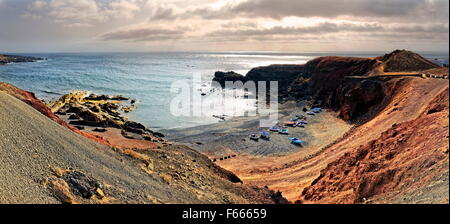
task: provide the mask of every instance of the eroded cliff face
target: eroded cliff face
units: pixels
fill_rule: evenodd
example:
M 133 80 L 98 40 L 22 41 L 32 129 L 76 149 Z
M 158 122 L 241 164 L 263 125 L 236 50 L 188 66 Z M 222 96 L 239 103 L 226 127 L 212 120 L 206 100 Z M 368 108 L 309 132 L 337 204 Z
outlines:
M 445 193 L 445 187 L 435 185 L 446 180 L 448 184 L 448 132 L 449 96 L 448 87 L 430 101 L 417 118 L 409 121 L 392 125 L 376 139 L 369 142 L 350 152 L 345 153 L 342 157 L 331 163 L 323 170 L 318 178 L 312 182 L 311 186 L 305 188 L 302 194 L 303 200 L 313 203 L 349 203 L 380 202 L 418 203 L 422 202 L 418 198 L 425 201 L 437 203 L 448 203 L 448 185 Z M 429 186 L 429 192 L 418 190 Z
M 370 77 L 388 72 L 408 72 L 415 71 L 417 72 L 440 67 L 413 52 L 402 50 L 397 50 L 381 57 L 373 58 L 331 57 L 323 57 L 312 60 L 305 65 L 304 75 L 296 79 L 291 85 L 289 91 L 289 95 L 297 99 L 313 99 L 315 104 L 338 111 L 344 120 L 353 120 L 370 111 L 375 110 L 382 103 L 384 99 L 392 94 L 392 87 L 396 84 L 389 81 L 391 79 L 364 79 L 364 77 Z M 362 77 L 359 79 L 350 77 Z
M 263 81 L 269 82 L 272 81 L 278 81 L 279 92 L 281 96 L 285 95 L 288 88 L 291 83 L 298 77 L 304 75 L 304 65 L 269 65 L 271 66 L 258 67 L 253 69 L 248 72 L 246 76 L 245 76 L 247 80 L 251 80 L 256 82 Z
M 435 80 L 435 88 L 441 92 L 432 98 L 426 95 L 434 88 L 428 81 L 417 78 L 404 78 L 400 77 L 368 79 L 352 79 L 344 76 L 370 77 L 385 72 L 419 72 L 440 75 L 448 74 L 448 68 L 441 68 L 413 52 L 397 50 L 382 57 L 364 60 L 350 59 L 336 67 L 329 64 L 323 68 L 321 62 L 327 60 L 320 57 L 317 62 L 313 62 L 312 82 L 308 83 L 313 88 L 310 92 L 318 103 L 339 111 L 342 118 L 346 120 L 352 120 L 361 116 L 370 114 L 366 127 L 377 121 L 398 120 L 390 127 L 386 127 L 376 138 L 345 153 L 338 159 L 328 164 L 311 185 L 303 190 L 300 201 L 304 203 L 448 203 L 448 96 L 448 82 L 444 80 Z M 408 97 L 416 100 L 408 100 L 409 104 L 426 105 L 409 112 L 405 109 L 413 106 L 404 103 Z M 333 80 L 333 84 L 327 84 L 323 87 L 316 85 L 326 80 Z M 366 135 L 377 136 L 377 129 L 370 129 Z M 394 113 L 405 113 L 403 117 L 393 116 Z M 323 75 L 321 71 L 325 73 L 337 73 L 330 75 Z
M 276 171 L 258 173 L 257 177 L 249 175 L 256 182 L 260 181 L 268 185 L 278 186 L 286 193 L 299 192 L 296 197 L 289 196 L 290 200 L 300 203 L 448 203 L 448 157 L 449 139 L 448 128 L 448 80 L 442 79 L 448 76 L 448 68 L 436 66 L 419 55 L 406 51 L 395 51 L 384 56 L 375 58 L 325 57 L 315 59 L 306 64 L 302 73 L 289 85 L 287 97 L 293 100 L 310 100 L 312 106 L 321 106 L 337 111 L 341 118 L 358 124 L 338 141 L 328 146 L 319 153 L 310 158 L 298 161 Z M 430 77 L 419 77 L 401 76 L 402 73 L 428 73 L 438 75 Z
M 384 95 L 382 82 L 375 80 L 354 80 L 346 79 L 347 76 L 369 76 L 378 70 L 382 63 L 373 59 L 345 57 L 321 57 L 308 62 L 305 66 L 304 75 L 296 79 L 290 86 L 289 91 L 289 95 L 295 99 L 312 99 L 315 105 L 329 108 L 339 111 L 342 115 L 341 117 L 347 120 L 351 120 L 357 115 L 361 114 L 369 110 L 371 106 L 375 105 L 383 99 Z
M 245 76 L 240 75 L 233 72 L 224 73 L 220 72 L 216 73 L 215 81 L 222 83 L 226 81 L 278 81 L 280 100 L 312 100 L 312 105 L 317 106 L 325 107 L 339 112 L 341 119 L 352 121 L 356 119 L 370 111 L 376 110 L 391 93 L 393 83 L 389 83 L 389 78 L 369 78 L 389 72 L 409 72 L 413 71 L 418 72 L 439 67 L 416 53 L 404 50 L 397 50 L 393 52 L 380 57 L 372 58 L 340 57 L 334 56 L 320 57 L 310 61 L 304 65 L 276 65 L 254 68 Z

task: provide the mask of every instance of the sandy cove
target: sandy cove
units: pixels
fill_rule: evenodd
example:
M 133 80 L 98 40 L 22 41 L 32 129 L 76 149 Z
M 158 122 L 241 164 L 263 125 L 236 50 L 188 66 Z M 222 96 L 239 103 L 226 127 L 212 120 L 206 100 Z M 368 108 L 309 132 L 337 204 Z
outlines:
M 123 202 L 146 203 L 285 203 L 283 196 L 295 203 L 448 203 L 448 80 L 448 68 L 441 68 L 412 52 L 396 51 L 376 58 L 321 57 L 300 66 L 277 65 L 252 69 L 244 78 L 233 73 L 233 79 L 269 80 L 284 73 L 283 82 L 292 84 L 281 87 L 281 97 L 288 102 L 281 105 L 281 123 L 311 107 L 321 106 L 327 110 L 309 118 L 306 128 L 291 128 L 289 137 L 273 133 L 271 141 L 252 142 L 247 136 L 263 130 L 258 127 L 259 118 L 237 118 L 216 124 L 189 129 L 164 131 L 171 140 L 187 144 L 208 156 L 204 156 L 186 146 L 170 145 L 161 135 L 121 116 L 117 111 L 121 107 L 102 96 L 68 95 L 51 110 L 30 93 L 0 82 L 0 89 L 14 98 L 2 98 L 2 115 L 23 121 L 38 115 L 23 111 L 18 117 L 11 115 L 10 110 L 28 110 L 25 103 L 62 126 L 57 131 L 43 118 L 44 124 L 36 126 L 31 122 L 20 122 L 25 129 L 11 128 L 19 120 L 5 120 L 9 125 L 0 134 L 7 136 L 2 143 L 2 158 L 8 159 L 1 164 L 21 164 L 5 150 L 30 142 L 30 138 L 37 138 L 42 145 L 23 147 L 28 150 L 48 153 L 52 159 L 35 155 L 39 160 L 28 161 L 39 174 L 21 173 L 21 179 L 10 186 L 1 186 L 2 194 L 12 196 L 0 199 L 7 202 L 36 201 L 72 203 L 118 203 Z M 44 200 L 32 197 L 20 198 L 13 196 L 23 194 L 22 183 L 38 178 L 44 183 L 35 185 L 39 190 L 53 196 Z M 98 172 L 118 165 L 111 161 L 110 155 L 122 162 L 123 168 L 133 172 L 136 179 L 118 171 Z M 305 141 L 303 149 L 291 145 L 288 139 L 292 135 Z M 414 71 L 436 75 L 415 77 L 401 76 L 402 72 Z M 71 141 L 73 132 L 80 134 L 77 138 L 88 137 L 87 145 Z M 87 185 L 87 193 L 69 184 L 73 181 Z M 81 158 L 79 154 L 67 153 L 78 148 L 89 158 Z M 99 148 L 95 141 L 105 147 L 100 154 L 91 154 Z M 376 75 L 381 71 L 389 71 L 395 75 Z M 50 137 L 44 132 L 48 127 L 56 138 Z M 139 142 L 151 142 L 152 146 L 143 144 L 140 150 Z M 165 193 L 179 196 L 175 201 Z M 57 148 L 66 152 L 56 156 Z M 146 179 L 144 186 L 136 181 Z M 52 112 L 68 117 L 62 119 Z M 88 165 L 76 161 L 90 161 Z M 147 192 L 144 197 L 136 192 Z M 34 131 L 27 135 L 27 128 Z M 265 186 L 280 192 L 270 191 Z M 19 142 L 13 136 L 19 136 Z M 69 143 L 60 139 L 69 139 Z M 294 98 L 296 103 L 289 102 Z
M 270 142 L 254 142 L 249 139 L 248 135 L 264 130 L 258 128 L 258 118 L 237 118 L 214 125 L 200 127 L 194 130 L 175 130 L 167 131 L 169 138 L 186 143 L 207 155 L 221 166 L 235 173 L 245 182 L 281 191 L 289 201 L 299 203 L 448 203 L 449 198 L 448 191 L 448 68 L 440 68 L 418 55 L 407 51 L 395 51 L 384 56 L 370 59 L 343 57 L 324 57 L 313 60 L 303 67 L 294 67 L 300 75 L 281 95 L 286 98 L 312 95 L 316 98 L 306 104 L 334 108 L 307 120 L 313 122 L 304 129 L 290 128 L 291 136 L 304 138 L 307 144 L 304 148 L 293 148 L 286 137 L 273 134 Z M 271 71 L 276 74 L 281 66 L 268 66 L 254 69 L 244 76 L 235 73 L 220 73 L 215 81 L 224 82 L 229 74 L 231 80 L 264 80 Z M 306 105 L 304 101 L 298 105 L 286 104 L 281 106 L 282 121 L 287 120 L 300 111 Z M 410 74 L 420 74 L 414 77 Z

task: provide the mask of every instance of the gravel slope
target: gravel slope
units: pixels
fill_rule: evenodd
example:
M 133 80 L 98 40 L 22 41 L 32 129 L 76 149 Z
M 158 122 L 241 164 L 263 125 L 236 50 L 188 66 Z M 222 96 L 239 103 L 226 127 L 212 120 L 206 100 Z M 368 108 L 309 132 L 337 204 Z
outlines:
M 271 203 L 270 194 L 267 190 L 256 190 L 245 185 L 235 184 L 226 179 L 231 174 L 215 166 L 207 158 L 192 150 L 185 148 L 181 149 L 176 147 L 144 152 L 140 155 L 146 154 L 153 164 L 152 170 L 142 168 L 142 161 L 123 154 L 87 139 L 52 121 L 24 103 L 0 90 L 0 203 L 60 203 L 54 196 L 54 191 L 50 191 L 46 186 L 46 180 L 57 178 L 51 168 L 71 169 L 82 172 L 102 184 L 102 188 L 107 197 L 103 200 L 84 199 L 80 197 L 75 198 L 77 203 L 255 203 Z

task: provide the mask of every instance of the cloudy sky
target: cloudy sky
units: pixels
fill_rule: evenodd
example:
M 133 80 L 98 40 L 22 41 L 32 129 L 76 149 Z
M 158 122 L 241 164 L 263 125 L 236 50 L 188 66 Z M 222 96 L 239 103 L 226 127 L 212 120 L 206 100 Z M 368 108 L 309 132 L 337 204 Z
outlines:
M 387 51 L 398 48 L 420 51 L 435 51 L 448 52 L 449 44 L 449 0 L 0 0 L 0 52 L 66 52 L 105 51 L 291 51 L 295 52 L 334 51 Z

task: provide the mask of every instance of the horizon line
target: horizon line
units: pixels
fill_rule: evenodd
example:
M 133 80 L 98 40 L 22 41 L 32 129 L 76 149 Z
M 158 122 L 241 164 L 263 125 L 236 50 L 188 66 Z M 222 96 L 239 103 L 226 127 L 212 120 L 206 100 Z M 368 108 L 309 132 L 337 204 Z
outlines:
M 170 53 L 214 53 L 218 54 L 227 53 L 235 53 L 240 54 L 251 53 L 255 53 L 259 54 L 263 53 L 270 54 L 309 54 L 332 53 L 362 53 L 366 54 L 385 53 L 389 53 L 399 49 L 393 49 L 394 50 L 390 50 L 362 51 L 357 50 L 355 51 L 341 51 L 337 50 L 333 51 L 332 50 L 328 51 L 257 51 L 213 51 L 209 50 L 205 51 L 198 50 L 198 51 L 194 50 L 190 51 L 39 51 L 15 51 L 11 52 L 5 51 L 6 52 L 0 51 L 0 54 L 80 54 L 84 53 L 88 54 L 113 53 Z M 450 51 L 418 51 L 407 49 L 400 49 L 401 50 L 407 50 L 412 51 L 417 53 L 428 54 L 432 53 L 445 54 L 450 54 Z

